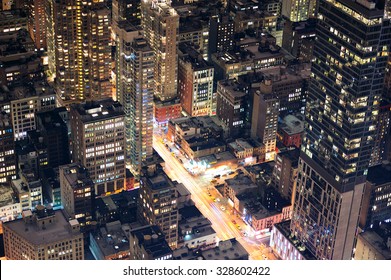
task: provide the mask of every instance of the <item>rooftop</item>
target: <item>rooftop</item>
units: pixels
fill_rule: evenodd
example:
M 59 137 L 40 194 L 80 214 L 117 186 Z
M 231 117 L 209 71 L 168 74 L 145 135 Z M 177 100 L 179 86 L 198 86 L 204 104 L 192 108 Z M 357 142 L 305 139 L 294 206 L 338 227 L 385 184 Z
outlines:
M 226 179 L 225 182 L 228 187 L 234 190 L 235 194 L 237 195 L 244 192 L 257 190 L 256 189 L 258 188 L 252 181 L 249 177 L 242 174 L 240 174 L 231 179 Z
M 199 139 L 195 139 L 195 137 L 192 138 L 188 140 L 188 142 L 191 146 L 189 147 L 193 150 L 191 151 L 197 151 L 204 150 L 212 148 L 221 147 L 225 147 L 225 143 L 221 141 L 216 140 L 212 138 L 207 141 L 198 142 Z
M 294 149 L 290 149 L 290 150 L 283 151 L 277 154 L 277 157 L 283 157 L 288 159 L 291 161 L 292 165 L 293 168 L 298 167 L 298 163 L 300 155 L 300 149 L 299 149 L 295 147 Z
M 81 117 L 82 122 L 86 123 L 91 122 L 95 122 L 101 120 L 124 116 L 124 111 L 123 113 L 122 105 L 118 102 L 110 98 L 104 99 L 97 101 L 88 101 L 84 103 L 80 104 L 71 104 L 71 111 L 76 111 Z
M 130 236 L 137 239 L 139 247 L 144 247 L 145 251 L 149 253 L 154 258 L 156 258 L 170 254 L 172 251 L 166 242 L 164 234 L 161 231 L 158 226 L 147 225 L 130 231 Z
M 120 221 L 116 221 L 114 222 L 106 224 L 106 227 L 101 227 L 98 232 L 96 232 L 93 236 L 100 250 L 105 257 L 117 254 L 118 252 L 129 251 L 130 247 L 126 234 L 123 230 Z
M 19 219 L 4 223 L 3 226 L 7 227 L 15 232 L 22 238 L 26 240 L 30 243 L 36 245 L 55 243 L 61 241 L 65 239 L 77 238 L 82 236 L 79 231 L 73 231 L 70 225 L 70 221 L 66 218 L 62 210 L 50 210 L 53 211 L 54 222 L 50 223 L 46 223 L 44 229 L 40 228 L 36 223 L 32 222 L 27 222 L 23 219 Z M 36 212 L 27 211 L 27 215 L 31 215 L 35 217 L 39 218 Z M 26 214 L 24 211 L 24 215 Z
M 218 246 L 214 248 L 206 250 L 202 252 L 202 257 L 206 260 L 229 260 L 248 259 L 248 253 L 242 245 L 234 238 L 224 241 L 220 241 Z
M 50 96 L 54 98 L 55 94 L 53 90 L 44 80 L 39 79 L 34 81 L 30 81 L 22 86 L 17 86 L 11 89 L 4 87 L 0 90 L 0 103 L 4 102 L 19 103 L 24 99 L 45 98 Z
M 391 252 L 390 248 L 387 247 L 387 238 L 386 240 L 379 235 L 374 231 L 370 230 L 365 231 L 359 234 L 359 239 L 361 238 L 366 242 L 372 246 L 380 253 L 381 253 L 384 258 L 384 259 L 389 260 L 391 259 Z
M 244 169 L 250 174 L 254 174 L 257 179 L 267 182 L 271 181 L 271 179 L 273 172 L 275 162 L 265 162 L 265 163 L 255 164 L 256 165 L 245 166 Z
M 283 131 L 289 135 L 293 135 L 301 133 L 304 131 L 304 116 L 302 116 L 300 120 L 299 116 L 291 115 L 286 115 L 279 125 L 279 129 L 283 130 Z
M 4 112 L 0 112 L 0 128 L 7 129 L 5 128 L 10 128 L 11 130 L 10 129 L 9 133 L 12 134 L 12 126 L 10 115 L 9 115 Z M 6 132 L 7 134 L 8 132 L 8 131 Z
M 379 185 L 387 184 L 391 183 L 391 163 L 387 162 L 386 162 L 381 165 L 374 166 L 369 168 L 368 170 L 367 181 L 371 182 L 372 184 Z
M 292 236 L 290 230 L 290 225 L 291 221 L 290 220 L 279 223 L 273 225 L 300 253 L 306 260 L 316 260 L 316 257 L 303 246 L 296 237 Z
M 187 43 L 180 43 L 179 46 L 179 57 L 182 61 L 187 63 L 191 63 L 193 70 L 200 71 L 198 70 L 213 69 L 213 65 L 207 61 L 203 59 L 202 55 L 198 52 L 191 46 Z
M 76 163 L 71 163 L 73 164 L 63 165 L 59 167 L 64 173 L 65 178 L 68 182 L 71 187 L 75 189 L 80 188 L 89 187 L 87 186 L 93 187 L 94 185 L 93 181 L 90 178 L 88 174 L 88 170 L 80 165 Z
M 218 85 L 222 88 L 224 89 L 224 94 L 227 94 L 233 97 L 234 98 L 240 98 L 248 95 L 248 93 L 246 91 L 244 86 L 233 80 L 221 80 L 223 81 L 218 81 Z M 217 91 L 218 93 L 223 91 L 217 90 Z
M 11 186 L 1 185 L 0 186 L 0 207 L 2 207 L 6 206 L 15 202 L 13 194 L 13 190 Z
M 212 116 L 200 116 L 198 117 L 184 117 L 170 120 L 171 123 L 174 124 L 178 125 L 183 131 L 187 131 L 192 128 L 205 128 L 212 129 L 218 132 L 223 130 L 222 126 L 220 124 L 219 120 Z
M 141 177 L 140 181 L 147 185 L 149 187 L 153 190 L 157 191 L 158 190 L 167 189 L 171 189 L 175 188 L 176 182 L 172 181 L 161 168 L 157 168 L 155 172 L 153 173 L 147 173 Z

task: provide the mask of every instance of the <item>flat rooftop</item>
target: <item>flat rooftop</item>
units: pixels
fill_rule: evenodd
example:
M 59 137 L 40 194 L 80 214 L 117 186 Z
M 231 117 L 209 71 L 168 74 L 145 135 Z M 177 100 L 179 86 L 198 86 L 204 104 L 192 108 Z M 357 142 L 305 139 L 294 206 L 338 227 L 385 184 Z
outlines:
M 4 223 L 3 225 L 9 228 L 13 231 L 17 233 L 20 237 L 26 240 L 30 243 L 36 245 L 47 244 L 59 242 L 65 239 L 69 239 L 78 237 L 82 236 L 80 232 L 72 232 L 70 227 L 69 220 L 65 216 L 62 210 L 54 210 L 55 218 L 55 222 L 46 225 L 46 229 L 40 229 L 34 222 L 30 223 L 26 223 L 23 219 L 19 219 Z
M 85 123 L 91 122 L 95 122 L 100 120 L 109 119 L 116 117 L 124 116 L 124 112 L 122 106 L 118 101 L 114 101 L 110 98 L 104 99 L 97 101 L 88 101 L 82 104 L 71 104 L 71 111 L 74 110 L 81 116 L 81 120 Z
M 248 259 L 249 254 L 248 253 L 242 245 L 234 238 L 228 240 L 222 241 L 219 242 L 219 246 L 216 247 L 211 249 L 206 250 L 202 252 L 202 257 L 206 260 L 231 260 L 244 259 Z
M 130 250 L 130 246 L 126 234 L 122 229 L 121 223 L 118 221 L 106 224 L 106 227 L 101 227 L 98 232 L 93 236 L 100 250 L 106 258 L 106 256 L 114 255 L 119 252 L 128 251 Z
M 369 230 L 359 234 L 359 239 L 360 237 L 364 240 L 369 244 L 374 247 L 377 251 L 381 253 L 386 260 L 391 259 L 391 251 L 387 248 L 385 240 L 375 232 L 371 230 Z
M 93 181 L 89 178 L 87 169 L 78 164 L 74 163 L 66 165 L 60 166 L 60 170 L 63 170 L 65 179 L 66 179 L 72 188 L 76 188 L 88 186 L 94 186 L 94 185 Z
M 296 237 L 292 236 L 290 230 L 290 225 L 291 221 L 290 220 L 279 223 L 273 225 L 300 253 L 306 260 L 316 260 L 316 257 L 310 252 L 298 241 Z
M 384 163 L 384 164 L 371 167 L 368 170 L 367 181 L 371 182 L 372 184 L 379 185 L 387 184 L 391 183 L 391 163 Z
M 302 133 L 304 130 L 304 121 L 293 115 L 286 115 L 279 126 L 279 128 L 289 135 L 293 135 Z
M 11 186 L 0 185 L 0 207 L 6 206 L 14 203 L 13 192 L 13 190 Z
M 255 185 L 249 177 L 242 174 L 240 174 L 231 179 L 226 179 L 225 182 L 229 188 L 233 189 L 236 195 L 244 192 L 257 189 L 258 187 L 259 186 Z
M 134 236 L 138 239 L 138 244 L 140 247 L 144 247 L 145 251 L 150 252 L 153 258 L 155 258 L 166 255 L 172 253 L 172 251 L 167 242 L 164 235 L 160 230 L 158 226 L 153 226 L 147 225 L 149 226 L 144 226 L 130 231 L 130 235 Z M 149 238 L 151 240 L 145 240 Z

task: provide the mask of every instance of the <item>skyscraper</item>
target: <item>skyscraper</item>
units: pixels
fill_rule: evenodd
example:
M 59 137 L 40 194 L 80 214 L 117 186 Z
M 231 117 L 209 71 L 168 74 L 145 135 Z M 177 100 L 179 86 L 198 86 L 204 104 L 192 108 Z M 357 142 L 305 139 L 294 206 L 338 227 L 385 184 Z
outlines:
M 222 15 L 220 14 L 215 16 L 210 19 L 209 44 L 208 49 L 210 56 L 214 53 L 219 52 L 224 52 L 229 51 L 234 49 L 234 45 L 235 25 L 233 20 L 231 16 L 227 15 Z M 212 58 L 209 56 L 209 60 Z
M 55 211 L 50 207 L 45 208 L 43 205 L 37 205 L 35 212 L 28 210 L 22 212 L 23 219 L 17 219 L 3 224 L 4 234 L 4 249 L 6 258 L 10 260 L 84 260 L 84 242 L 83 235 L 80 231 L 80 226 L 76 219 L 68 220 L 60 209 Z
M 99 196 L 123 190 L 125 180 L 124 141 L 124 113 L 121 105 L 111 99 L 104 99 L 97 102 L 92 101 L 81 104 L 73 104 L 70 110 L 72 135 L 71 133 L 73 162 L 78 163 L 87 168 L 89 174 L 95 185 L 95 195 Z
M 189 45 L 185 43 L 181 43 L 179 47 L 178 83 L 179 87 L 178 91 L 180 96 L 182 109 L 190 116 L 195 116 L 212 115 L 213 109 L 215 104 L 213 104 L 213 87 L 214 69 L 212 64 L 203 59 L 202 55 Z
M 36 48 L 40 50 L 47 48 L 46 39 L 46 33 L 45 6 L 46 0 L 29 0 L 27 4 L 28 8 L 28 27 L 31 38 L 34 40 Z
M 124 105 L 125 119 L 126 153 L 126 162 L 135 174 L 139 174 L 141 170 L 142 162 L 145 162 L 147 158 L 152 156 L 153 152 L 152 144 L 153 140 L 153 101 L 154 79 L 154 52 L 143 37 L 137 36 L 138 31 L 125 25 L 119 29 L 117 40 L 117 99 Z
M 73 163 L 71 164 L 63 165 L 59 167 L 59 176 L 61 192 L 61 204 L 64 208 L 65 213 L 67 218 L 73 219 L 77 219 L 84 231 L 85 226 L 91 223 L 93 212 L 93 194 L 94 184 L 89 176 L 86 168 L 78 164 Z
M 142 2 L 142 20 L 141 24 L 148 42 L 151 46 L 155 53 L 155 94 L 157 98 L 163 101 L 172 99 L 177 97 L 177 64 L 178 60 L 177 51 L 177 36 L 179 25 L 179 16 L 173 7 L 171 7 L 169 1 L 161 0 L 148 0 Z
M 10 116 L 3 112 L 0 112 L 0 184 L 8 182 L 12 179 L 16 179 L 16 165 L 17 163 L 15 153 L 15 147 L 13 129 Z
M 141 24 L 147 41 L 154 52 L 155 67 L 155 86 L 154 88 L 155 98 L 163 103 L 155 107 L 155 115 L 161 115 L 159 111 L 164 112 L 167 108 L 174 105 L 170 101 L 175 100 L 179 104 L 179 99 L 177 100 L 177 66 L 178 62 L 177 47 L 177 37 L 179 25 L 179 16 L 175 10 L 170 4 L 170 1 L 164 0 L 146 0 L 141 2 Z M 163 102 L 169 102 L 166 106 Z M 163 122 L 169 120 L 165 119 Z
M 263 143 L 265 147 L 265 161 L 271 161 L 275 159 L 276 151 L 276 142 L 277 128 L 279 113 L 280 103 L 277 94 L 272 91 L 272 85 L 270 80 L 265 80 L 261 85 L 259 90 L 254 90 L 253 95 L 253 109 L 252 116 L 251 137 L 255 139 L 259 139 Z
M 341 0 L 332 1 L 320 0 L 319 4 L 317 32 L 318 37 L 314 49 L 314 62 L 312 66 L 312 74 L 306 108 L 306 119 L 305 136 L 301 147 L 297 191 L 291 228 L 292 233 L 302 242 L 305 247 L 319 259 L 351 259 L 357 230 L 360 207 L 376 129 L 376 123 L 389 48 L 390 21 L 384 17 L 384 4 L 371 2 L 364 0 L 357 1 Z
M 48 49 L 49 69 L 55 82 L 55 87 L 58 98 L 58 102 L 62 105 L 67 105 L 85 100 L 95 100 L 105 97 L 111 96 L 111 83 L 109 82 L 111 71 L 110 23 L 109 21 L 110 11 L 105 5 L 103 0 L 94 1 L 90 0 L 83 2 L 79 0 L 68 0 L 64 1 L 48 0 L 46 7 L 47 19 L 47 39 Z
M 298 22 L 307 20 L 307 19 L 315 14 L 316 6 L 316 0 L 285 0 L 283 1 L 282 2 L 282 15 L 290 21 L 293 22 Z
M 139 25 L 141 21 L 141 1 L 135 0 L 113 0 L 112 3 L 112 20 L 117 22 L 125 21 L 130 22 L 134 25 Z
M 138 205 L 137 213 L 139 218 L 147 224 L 154 225 L 158 225 L 164 234 L 168 245 L 172 248 L 176 248 L 178 240 L 178 210 L 177 205 L 178 193 L 175 182 L 170 179 L 162 169 L 160 165 L 150 165 L 150 166 L 143 168 L 143 173 L 140 179 L 140 185 Z

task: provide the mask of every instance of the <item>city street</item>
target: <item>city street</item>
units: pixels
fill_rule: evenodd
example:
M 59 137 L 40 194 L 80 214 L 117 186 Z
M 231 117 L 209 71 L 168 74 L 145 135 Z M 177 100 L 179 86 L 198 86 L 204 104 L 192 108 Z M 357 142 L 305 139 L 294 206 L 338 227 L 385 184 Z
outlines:
M 251 228 L 233 214 L 232 208 L 227 204 L 222 205 L 218 200 L 222 201 L 222 197 L 214 188 L 211 183 L 213 176 L 212 174 L 193 176 L 189 174 L 180 162 L 165 146 L 161 138 L 154 137 L 154 148 L 165 161 L 165 171 L 171 179 L 181 183 L 189 190 L 196 205 L 203 215 L 211 221 L 212 225 L 220 240 L 225 240 L 235 237 L 249 253 L 251 259 L 257 260 L 266 258 L 271 259 L 276 259 L 274 255 L 270 253 L 268 248 L 262 244 L 268 244 L 268 240 L 255 240 L 249 236 L 243 236 L 251 232 Z

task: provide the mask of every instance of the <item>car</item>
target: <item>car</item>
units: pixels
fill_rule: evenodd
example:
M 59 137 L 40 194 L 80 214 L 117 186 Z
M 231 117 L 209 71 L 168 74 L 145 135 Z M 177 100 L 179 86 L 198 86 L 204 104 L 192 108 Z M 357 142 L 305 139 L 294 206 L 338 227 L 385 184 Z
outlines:
M 231 175 L 236 174 L 234 173 L 236 172 L 232 171 L 228 174 Z
M 210 196 L 212 196 L 210 192 L 208 192 L 208 196 L 212 197 Z
M 213 183 L 213 184 L 217 182 L 217 180 L 213 179 L 212 181 L 211 179 L 211 183 Z
M 225 211 L 227 209 L 223 206 L 222 206 L 219 208 L 223 211 Z
M 213 177 L 215 178 L 220 178 L 220 175 L 216 175 L 216 176 Z
M 236 224 L 238 223 L 234 220 L 232 220 L 233 225 L 234 224 Z
M 240 231 L 241 227 L 240 224 L 239 226 L 238 224 L 237 227 Z
M 213 201 L 216 202 L 216 198 L 214 198 Z

